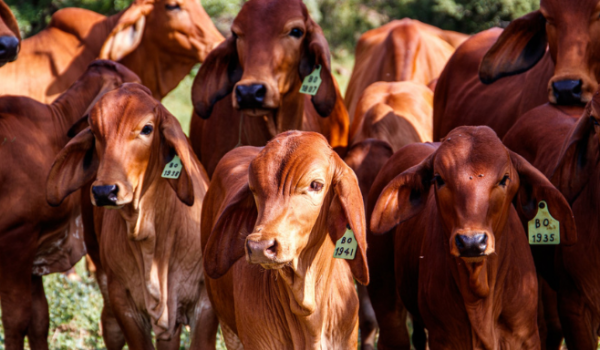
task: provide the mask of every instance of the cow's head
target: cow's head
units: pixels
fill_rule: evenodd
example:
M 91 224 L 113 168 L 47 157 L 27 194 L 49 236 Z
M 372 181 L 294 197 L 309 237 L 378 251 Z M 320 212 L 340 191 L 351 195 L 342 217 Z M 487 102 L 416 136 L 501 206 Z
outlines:
M 549 102 L 557 104 L 584 104 L 590 101 L 600 79 L 600 0 L 541 0 L 541 9 L 513 21 L 505 30 L 483 59 L 480 69 L 481 80 L 485 83 L 491 83 L 502 77 L 521 73 L 533 67 L 545 55 L 547 44 L 556 67 L 553 75 L 548 84 Z
M 231 93 L 233 106 L 249 115 L 260 116 L 267 115 L 278 109 L 288 94 L 292 96 L 298 94 L 303 79 L 320 65 L 322 83 L 316 95 L 311 98 L 318 113 L 324 117 L 329 116 L 333 110 L 336 100 L 336 90 L 330 68 L 330 54 L 328 45 L 320 27 L 311 19 L 304 4 L 299 0 L 252 0 L 245 3 L 232 26 L 232 36 L 211 53 L 201 68 L 194 83 L 192 94 L 196 113 L 204 119 L 208 118 L 215 103 Z
M 154 99 L 147 88 L 139 84 L 124 84 L 123 86 L 104 95 L 91 110 L 88 120 L 90 126 L 73 138 L 58 155 L 49 175 L 48 186 L 48 198 L 50 203 L 59 203 L 67 195 L 94 179 L 90 192 L 93 205 L 119 208 L 131 204 L 137 209 L 143 195 L 154 182 L 159 180 L 166 165 L 176 154 L 180 157 L 183 168 L 178 179 L 167 180 L 182 201 L 191 206 L 194 201 L 193 182 L 189 171 L 195 166 L 192 161 L 193 154 L 186 138 L 178 122 L 159 102 Z
M 20 47 L 21 38 L 17 22 L 13 14 L 8 6 L 4 1 L 0 0 L 0 68 L 7 63 L 16 60 Z
M 368 283 L 368 270 L 366 262 L 365 220 L 364 207 L 356 177 L 352 171 L 331 148 L 324 137 L 318 133 L 293 131 L 281 134 L 267 144 L 249 163 L 246 177 L 235 194 L 227 197 L 205 247 L 205 270 L 210 277 L 217 278 L 226 273 L 234 262 L 244 256 L 249 263 L 259 265 L 266 269 L 276 269 L 293 280 L 295 275 L 302 279 L 304 275 L 316 272 L 310 262 L 321 254 L 324 241 L 331 239 L 334 243 L 344 235 L 347 225 L 353 230 L 358 244 L 355 258 L 347 261 L 355 278 L 362 283 Z M 224 157 L 213 178 L 220 176 L 221 164 L 230 161 Z M 233 151 L 226 158 L 246 151 L 243 147 Z M 327 253 L 327 259 L 334 258 Z
M 179 59 L 183 58 L 193 62 L 202 62 L 211 50 L 224 40 L 203 8 L 198 0 L 136 0 L 124 13 L 119 22 L 105 42 L 100 57 L 107 58 L 117 61 L 121 59 L 132 51 L 141 43 L 146 49 L 145 54 L 154 56 L 166 53 Z M 136 40 L 138 44 L 131 45 L 132 40 Z M 148 60 L 154 57 L 147 57 Z
M 522 157 L 506 149 L 493 131 L 487 127 L 460 127 L 453 130 L 434 153 L 417 165 L 400 174 L 387 185 L 379 197 L 372 216 L 371 227 L 375 233 L 385 232 L 420 212 L 424 207 L 428 197 L 430 188 L 434 188 L 438 211 L 446 234 L 450 254 L 470 262 L 478 261 L 495 252 L 495 244 L 504 230 L 512 203 L 529 220 L 536 215 L 539 201 L 546 201 L 552 216 L 561 222 L 561 243 L 572 244 L 577 240 L 573 218 L 569 205 L 557 189 L 537 170 Z

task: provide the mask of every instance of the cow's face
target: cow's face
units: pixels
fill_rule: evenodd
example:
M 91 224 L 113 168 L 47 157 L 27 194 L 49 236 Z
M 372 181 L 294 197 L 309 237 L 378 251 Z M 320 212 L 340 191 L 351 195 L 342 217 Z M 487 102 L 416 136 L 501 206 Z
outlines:
M 568 234 L 561 237 L 561 242 L 571 244 L 576 240 L 572 213 L 565 199 L 540 172 L 520 156 L 506 149 L 493 131 L 487 127 L 460 127 L 453 130 L 445 139 L 437 150 L 419 164 L 398 175 L 385 187 L 376 203 L 371 222 L 371 229 L 377 233 L 387 232 L 399 223 L 409 219 L 420 212 L 428 201 L 430 188 L 434 187 L 437 209 L 442 223 L 450 254 L 468 261 L 476 262 L 496 251 L 496 242 L 501 236 L 505 228 L 513 200 L 517 209 L 529 220 L 535 216 L 540 201 L 546 201 L 551 214 L 561 222 L 561 232 Z
M 0 67 L 9 62 L 16 60 L 19 51 L 21 39 L 17 22 L 15 18 L 7 4 L 0 0 Z
M 193 61 L 203 62 L 210 51 L 224 40 L 223 36 L 219 33 L 212 21 L 198 0 L 155 0 L 154 10 L 148 14 L 145 34 L 151 42 L 155 44 L 160 51 L 188 58 Z
M 554 74 L 548 84 L 548 98 L 551 103 L 567 105 L 576 104 L 584 104 L 590 101 L 600 79 L 600 0 L 582 0 L 578 1 L 562 0 L 541 0 L 540 10 L 529 14 L 512 22 L 483 59 L 480 71 L 482 81 L 489 83 L 504 76 L 521 73 L 533 67 L 544 54 L 548 45 L 555 67 Z
M 299 0 L 280 1 L 274 0 L 253 0 L 245 3 L 232 26 L 232 36 L 209 56 L 202 67 L 194 83 L 193 98 L 196 112 L 203 118 L 208 118 L 215 102 L 231 93 L 233 107 L 251 116 L 263 116 L 273 114 L 283 103 L 286 98 L 297 99 L 303 79 L 312 72 L 317 66 L 321 66 L 321 86 L 311 101 L 320 115 L 326 117 L 332 112 L 336 99 L 336 90 L 330 70 L 330 56 L 328 44 L 320 28 L 309 16 L 305 5 Z

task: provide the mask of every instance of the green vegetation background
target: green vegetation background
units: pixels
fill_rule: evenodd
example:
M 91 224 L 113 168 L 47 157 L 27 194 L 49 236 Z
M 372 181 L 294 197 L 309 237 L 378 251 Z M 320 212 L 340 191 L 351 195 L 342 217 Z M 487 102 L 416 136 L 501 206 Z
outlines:
M 495 26 L 505 26 L 509 21 L 535 9 L 539 6 L 539 0 L 304 0 L 312 16 L 322 27 L 331 47 L 333 55 L 333 69 L 343 92 L 346 88 L 354 61 L 354 46 L 360 35 L 368 30 L 382 25 L 393 19 L 408 17 L 432 24 L 442 28 L 467 33 L 474 33 Z M 94 280 L 88 277 L 81 261 L 76 268 L 82 281 L 71 281 L 61 274 L 46 276 L 44 282 L 50 310 L 50 324 L 49 339 L 50 349 L 104 349 L 99 322 L 102 299 Z M 34 35 L 46 26 L 54 12 L 63 7 L 83 7 L 106 15 L 113 14 L 127 7 L 132 0 L 6 0 L 17 17 L 24 38 Z M 191 86 L 197 67 L 162 102 L 180 121 L 187 133 L 192 110 L 190 98 Z M 230 24 L 245 0 L 202 0 L 202 4 L 218 28 L 224 35 L 228 35 Z M 180 347 L 185 350 L 190 341 L 185 331 Z M 0 350 L 4 350 L 3 331 L 0 321 Z M 220 337 L 218 348 L 225 349 Z

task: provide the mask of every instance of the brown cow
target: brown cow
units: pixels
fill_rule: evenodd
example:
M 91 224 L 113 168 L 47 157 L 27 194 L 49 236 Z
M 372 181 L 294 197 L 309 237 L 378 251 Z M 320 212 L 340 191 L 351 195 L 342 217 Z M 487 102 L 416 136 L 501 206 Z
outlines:
M 45 197 L 46 177 L 54 158 L 68 141 L 66 134 L 70 126 L 84 115 L 101 95 L 127 81 L 140 81 L 136 75 L 121 65 L 108 61 L 95 61 L 74 85 L 51 105 L 46 105 L 23 96 L 0 96 L 0 157 L 4 165 L 0 168 L 0 190 L 3 194 L 0 198 L 0 258 L 0 297 L 6 349 L 23 349 L 23 339 L 26 334 L 32 349 L 47 349 L 48 324 L 49 320 L 47 303 L 42 284 L 42 276 L 50 273 L 69 270 L 86 252 L 82 233 L 75 219 L 79 214 L 79 198 L 70 198 L 57 208 L 49 207 Z
M 107 207 L 95 209 L 95 223 L 99 237 L 102 266 L 107 276 L 109 306 L 116 317 L 110 324 L 103 317 L 103 336 L 108 349 L 121 349 L 126 341 L 131 349 L 152 349 L 151 329 L 156 334 L 158 349 L 178 349 L 182 325 L 191 324 L 192 349 L 214 349 L 218 324 L 207 297 L 201 260 L 200 219 L 203 200 L 209 181 L 204 169 L 197 159 L 177 120 L 153 97 L 150 90 L 140 84 L 125 84 L 120 88 L 103 96 L 90 112 L 88 128 L 78 134 L 58 155 L 48 177 L 48 202 L 56 206 L 68 195 L 95 178 L 91 190 L 91 201 L 97 207 Z M 177 169 L 179 176 L 171 179 L 164 178 L 163 169 Z M 180 159 L 179 164 L 172 168 L 171 160 L 177 155 Z
M 334 151 L 322 135 L 312 132 L 289 131 L 278 136 L 263 148 L 243 147 L 233 150 L 224 157 L 216 168 L 202 213 L 202 240 L 208 292 L 220 321 L 237 334 L 246 349 L 356 349 L 358 332 L 358 302 L 352 277 L 364 284 L 368 283 L 368 269 L 366 264 L 365 219 L 361 195 L 355 175 Z M 356 243 L 353 260 L 334 259 L 335 242 L 342 238 L 347 226 L 353 230 Z
M 396 291 L 412 315 L 428 328 L 429 346 L 434 349 L 540 349 L 537 321 L 537 306 L 538 290 L 535 267 L 517 210 L 529 220 L 535 216 L 539 202 L 545 200 L 553 217 L 560 221 L 561 242 L 573 244 L 576 239 L 575 226 L 569 205 L 557 189 L 538 171 L 521 157 L 505 148 L 492 130 L 487 127 L 461 127 L 452 131 L 441 144 L 411 144 L 395 154 L 381 171 L 369 195 L 369 212 L 373 234 L 393 231 L 387 251 L 370 251 L 368 255 L 373 284 L 368 287 L 372 298 L 387 298 L 387 308 L 375 308 L 380 325 L 388 325 L 383 321 L 394 317 L 394 297 L 389 298 Z M 377 348 L 384 349 L 393 346 L 394 334 L 382 328 Z M 381 265 L 387 258 L 389 265 Z
M 136 0 L 129 8 L 113 16 L 106 17 L 91 11 L 77 8 L 66 8 L 55 13 L 48 27 L 41 32 L 23 41 L 19 60 L 4 67 L 0 72 L 0 80 L 10 83 L 0 86 L 0 94 L 15 94 L 28 96 L 42 102 L 49 103 L 68 88 L 83 72 L 89 63 L 97 57 L 120 61 L 141 77 L 142 83 L 151 89 L 155 98 L 160 99 L 176 87 L 196 63 L 202 62 L 212 48 L 224 40 L 197 0 Z
M 377 81 L 412 81 L 426 85 L 438 78 L 446 63 L 457 47 L 468 38 L 468 35 L 450 31 L 445 31 L 430 25 L 407 18 L 400 20 L 395 20 L 381 27 L 366 32 L 359 38 L 355 51 L 355 63 L 345 96 L 345 104 L 348 109 L 350 117 L 354 119 L 356 106 L 361 95 L 368 86 Z
M 18 24 L 15 17 L 8 6 L 4 1 L 0 0 L 0 67 L 4 66 L 7 62 L 15 61 L 19 52 L 21 40 Z
M 584 104 L 590 100 L 600 78 L 600 30 L 598 19 L 600 1 L 596 0 L 540 0 L 541 9 L 515 20 L 502 32 L 495 28 L 475 36 L 461 47 L 450 60 L 438 82 L 434 108 L 434 139 L 438 140 L 455 127 L 462 125 L 489 125 L 502 137 L 520 116 L 533 108 L 549 101 L 558 105 Z
M 548 105 L 541 106 L 524 115 L 511 129 L 504 138 L 505 144 L 520 153 L 551 179 L 553 184 L 559 189 L 571 204 L 578 230 L 577 243 L 570 247 L 558 246 L 556 270 L 547 272 L 546 276 L 550 282 L 557 278 L 559 314 L 567 345 L 571 349 L 591 349 L 597 347 L 600 324 L 600 299 L 597 292 L 600 286 L 597 272 L 600 268 L 597 258 L 600 247 L 597 236 L 600 225 L 597 210 L 600 200 L 598 188 L 599 160 L 599 148 L 598 136 L 600 121 L 600 94 L 596 93 L 584 111 L 580 108 L 567 108 Z M 546 264 L 551 267 L 555 256 L 547 251 L 544 257 L 550 261 Z
M 304 4 L 299 0 L 252 0 L 245 3 L 232 25 L 232 35 L 209 55 L 200 69 L 192 88 L 192 98 L 196 113 L 202 118 L 192 118 L 190 134 L 195 151 L 211 177 L 219 160 L 230 150 L 239 145 L 263 146 L 281 132 L 293 129 L 321 132 L 336 150 L 342 154 L 347 146 L 348 118 L 339 90 L 331 72 L 329 47 L 320 27 L 311 19 Z M 299 93 L 304 78 L 319 66 L 322 83 L 314 96 Z

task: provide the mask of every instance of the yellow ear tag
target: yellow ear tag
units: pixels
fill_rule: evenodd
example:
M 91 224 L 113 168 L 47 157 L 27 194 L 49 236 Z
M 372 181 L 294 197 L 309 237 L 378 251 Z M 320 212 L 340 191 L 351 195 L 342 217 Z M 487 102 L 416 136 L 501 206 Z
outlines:
M 173 159 L 168 163 L 166 165 L 162 173 L 162 177 L 165 178 L 175 179 L 179 178 L 180 175 L 182 170 L 182 166 L 180 158 L 176 154 Z
M 315 70 L 305 78 L 300 89 L 301 93 L 312 95 L 316 95 L 322 81 L 320 77 L 321 65 L 318 65 Z
M 546 201 L 540 201 L 538 205 L 538 211 L 535 217 L 529 221 L 528 225 L 529 245 L 556 245 L 560 244 L 560 223 L 550 215 Z
M 353 231 L 348 227 L 343 237 L 337 240 L 334 254 L 334 258 L 352 260 L 355 258 L 357 247 L 357 242 L 354 235 Z

